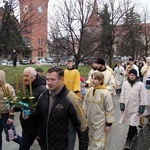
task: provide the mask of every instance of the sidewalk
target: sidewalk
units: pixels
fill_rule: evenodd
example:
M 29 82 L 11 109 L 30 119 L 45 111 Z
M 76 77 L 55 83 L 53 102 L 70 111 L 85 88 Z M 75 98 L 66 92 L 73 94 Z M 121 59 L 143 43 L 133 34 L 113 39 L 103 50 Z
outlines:
M 108 137 L 106 145 L 106 150 L 123 150 L 123 148 L 126 138 L 127 131 L 128 129 L 128 125 L 122 125 L 118 122 L 121 116 L 121 113 L 119 107 L 119 95 L 117 95 L 113 97 L 114 107 L 115 108 L 116 122 L 112 125 L 111 130 L 108 134 Z M 11 141 L 12 142 L 6 142 L 4 133 L 3 135 L 3 150 L 18 150 L 19 145 L 15 143 Z M 19 113 L 16 113 L 15 119 L 15 123 L 16 129 L 19 135 L 21 135 L 21 129 L 19 119 Z M 40 150 L 40 149 L 36 141 L 35 141 L 30 150 Z M 148 140 L 145 142 L 149 142 L 150 144 L 150 134 L 146 134 L 147 132 L 146 133 L 142 135 L 147 137 L 143 138 Z M 76 150 L 78 150 L 78 142 L 76 142 L 75 149 Z M 146 149 L 145 148 L 143 149 L 140 150 L 149 150 L 149 148 Z M 140 142 L 140 145 L 145 144 L 145 143 Z M 146 130 L 149 133 L 148 127 Z M 146 144 L 149 146 L 147 147 L 150 147 L 150 145 Z M 133 150 L 137 150 L 139 149 L 135 149 Z M 143 139 L 142 136 L 141 138 Z

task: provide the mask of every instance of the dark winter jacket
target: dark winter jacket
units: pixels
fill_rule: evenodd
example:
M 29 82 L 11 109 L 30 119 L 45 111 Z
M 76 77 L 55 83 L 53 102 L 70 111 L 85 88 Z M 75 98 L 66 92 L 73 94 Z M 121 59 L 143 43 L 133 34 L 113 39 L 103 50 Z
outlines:
M 54 96 L 53 97 L 49 90 L 45 91 L 40 97 L 38 101 L 36 111 L 36 115 L 40 117 L 41 125 L 41 134 L 42 150 L 73 150 L 74 148 L 76 132 L 78 133 L 79 141 L 79 150 L 87 150 L 88 148 L 88 130 L 86 118 L 81 105 L 80 101 L 76 95 L 72 92 L 67 90 L 68 89 L 64 86 L 60 92 Z
M 17 60 L 18 55 L 17 52 L 13 52 L 11 56 L 12 61 L 13 60 Z
M 28 134 L 37 135 L 37 133 L 39 129 L 39 118 L 32 118 L 32 113 L 29 118 L 29 119 L 24 120 L 22 117 L 22 113 L 21 112 L 20 119 L 21 125 L 24 132 Z M 35 105 L 38 99 L 39 95 L 47 89 L 46 87 L 46 83 L 45 79 L 44 79 L 39 75 L 37 75 L 37 77 L 32 83 L 32 89 L 33 95 L 35 98 L 34 97 L 33 101 Z M 27 88 L 29 89 L 28 85 Z

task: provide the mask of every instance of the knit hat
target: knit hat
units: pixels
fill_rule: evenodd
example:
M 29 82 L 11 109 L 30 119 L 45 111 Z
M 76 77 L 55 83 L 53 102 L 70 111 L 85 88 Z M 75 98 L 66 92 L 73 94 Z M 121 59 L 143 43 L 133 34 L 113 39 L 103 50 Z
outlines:
M 85 78 L 81 76 L 80 79 L 81 82 L 85 82 Z
M 136 77 L 137 75 L 137 71 L 134 69 L 132 69 L 129 71 L 129 75 L 131 73 L 135 75 Z
M 149 76 L 146 80 L 146 85 L 149 84 L 150 84 L 150 78 Z
M 133 58 L 129 58 L 129 61 L 134 61 L 134 59 Z
M 101 57 L 97 59 L 96 62 L 98 64 L 105 65 L 105 60 Z

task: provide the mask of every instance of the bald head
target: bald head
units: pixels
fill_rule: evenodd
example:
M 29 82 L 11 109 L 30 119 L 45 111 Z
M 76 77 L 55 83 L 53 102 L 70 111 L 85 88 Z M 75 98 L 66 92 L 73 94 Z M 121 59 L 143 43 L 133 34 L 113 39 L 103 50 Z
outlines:
M 31 67 L 28 67 L 24 69 L 23 76 L 24 81 L 25 85 L 29 85 L 31 80 L 32 83 L 36 78 L 37 74 L 37 70 L 36 72 L 35 68 Z

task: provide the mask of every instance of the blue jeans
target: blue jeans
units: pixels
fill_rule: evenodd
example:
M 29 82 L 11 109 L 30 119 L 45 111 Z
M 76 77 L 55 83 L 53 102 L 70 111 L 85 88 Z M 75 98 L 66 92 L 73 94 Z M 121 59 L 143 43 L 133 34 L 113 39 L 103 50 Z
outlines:
M 19 150 L 29 150 L 35 139 L 36 139 L 37 135 L 34 135 L 28 134 L 23 131 L 22 132 L 22 140 L 20 145 Z M 37 139 L 37 140 L 40 146 L 40 140 Z
M 10 141 L 9 140 L 7 129 L 8 129 L 12 126 L 8 124 L 7 123 L 8 117 L 3 117 L 5 118 L 0 118 L 0 150 L 2 150 L 2 136 L 3 128 L 6 135 L 6 141 Z M 17 138 L 13 140 L 15 142 L 19 144 L 21 143 L 21 138 L 18 134 L 17 137 Z

